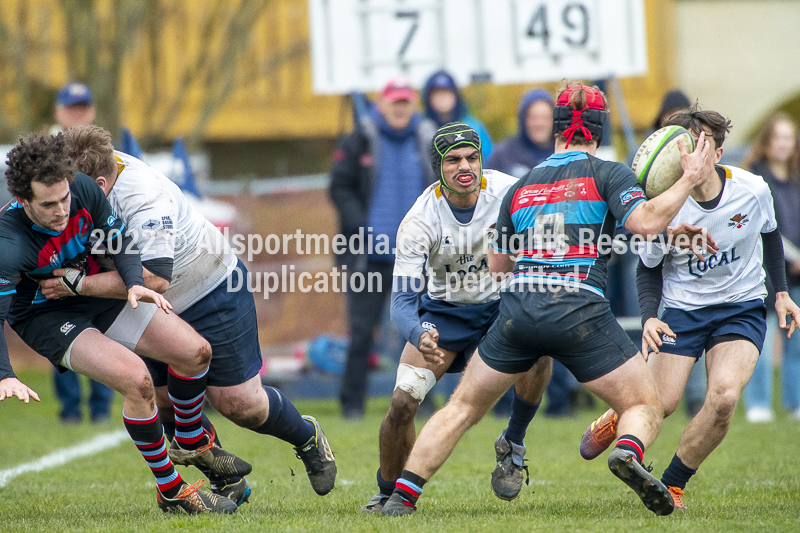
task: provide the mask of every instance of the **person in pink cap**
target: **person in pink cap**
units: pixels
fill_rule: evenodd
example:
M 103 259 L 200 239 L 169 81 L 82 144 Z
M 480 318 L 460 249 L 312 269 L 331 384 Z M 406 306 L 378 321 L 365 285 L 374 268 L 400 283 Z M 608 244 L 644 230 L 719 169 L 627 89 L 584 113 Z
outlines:
M 391 293 L 397 230 L 403 218 L 425 188 L 437 180 L 429 163 L 428 149 L 436 129 L 433 123 L 416 112 L 417 94 L 407 79 L 397 76 L 385 85 L 375 106 L 355 126 L 353 131 L 342 139 L 334 152 L 330 194 L 339 214 L 340 232 L 351 242 L 364 244 L 348 249 L 339 256 L 341 266 L 350 273 L 361 272 L 366 280 L 380 280 L 366 285 L 361 292 L 347 291 L 350 337 L 347 362 L 341 385 L 340 396 L 342 415 L 350 420 L 363 418 L 368 381 L 368 356 L 373 346 L 375 326 L 380 323 L 387 298 Z

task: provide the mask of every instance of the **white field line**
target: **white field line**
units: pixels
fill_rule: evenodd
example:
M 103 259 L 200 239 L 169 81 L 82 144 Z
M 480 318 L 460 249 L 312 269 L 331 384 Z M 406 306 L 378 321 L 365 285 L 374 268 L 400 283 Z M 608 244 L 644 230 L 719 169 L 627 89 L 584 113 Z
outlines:
M 74 459 L 91 455 L 116 446 L 130 438 L 126 430 L 119 430 L 112 432 L 101 434 L 90 440 L 68 448 L 64 448 L 31 462 L 16 466 L 10 469 L 0 471 L 0 487 L 3 487 L 13 478 L 23 473 L 30 472 L 37 472 L 64 464 Z

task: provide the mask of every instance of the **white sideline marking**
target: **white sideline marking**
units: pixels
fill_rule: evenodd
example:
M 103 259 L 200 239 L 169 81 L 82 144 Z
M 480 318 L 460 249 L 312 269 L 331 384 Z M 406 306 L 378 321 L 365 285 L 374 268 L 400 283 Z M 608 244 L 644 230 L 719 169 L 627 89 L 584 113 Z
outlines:
M 90 440 L 69 448 L 58 450 L 37 460 L 14 467 L 10 469 L 0 471 L 0 487 L 4 487 L 12 478 L 26 472 L 39 472 L 46 469 L 64 464 L 74 459 L 91 455 L 118 445 L 129 438 L 127 431 L 122 430 L 101 434 Z

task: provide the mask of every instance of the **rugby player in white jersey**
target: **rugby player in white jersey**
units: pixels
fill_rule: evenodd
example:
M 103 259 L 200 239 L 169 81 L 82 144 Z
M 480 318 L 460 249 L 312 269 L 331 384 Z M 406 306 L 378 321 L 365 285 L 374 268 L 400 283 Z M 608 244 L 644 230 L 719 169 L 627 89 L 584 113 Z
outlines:
M 498 287 L 489 274 L 488 247 L 500 205 L 506 193 L 518 180 L 497 171 L 483 169 L 480 138 L 473 128 L 462 123 L 450 123 L 440 128 L 434 137 L 431 148 L 431 163 L 440 181 L 427 188 L 404 218 L 398 232 L 391 311 L 393 323 L 407 341 L 400 360 L 395 388 L 389 409 L 380 429 L 380 466 L 377 476 L 380 491 L 361 509 L 365 512 L 379 512 L 392 493 L 415 441 L 414 417 L 422 400 L 444 373 L 460 372 L 497 316 L 499 307 Z M 495 441 L 497 466 L 492 475 L 492 488 L 499 498 L 510 501 L 517 497 L 522 487 L 525 449 L 523 440 L 528 426 L 537 410 L 552 371 L 552 358 L 542 358 L 516 385 L 509 426 Z M 428 279 L 427 292 L 423 293 L 426 274 Z
M 800 310 L 788 295 L 781 236 L 776 221 L 770 189 L 762 178 L 736 167 L 719 165 L 723 143 L 731 122 L 716 112 L 695 109 L 672 116 L 665 125 L 680 125 L 697 137 L 704 131 L 716 154 L 706 162 L 714 173 L 706 182 L 695 188 L 671 224 L 688 223 L 704 227 L 713 235 L 719 250 L 701 262 L 689 251 L 654 243 L 641 251 L 637 282 L 643 325 L 642 354 L 652 349 L 647 365 L 655 379 L 666 417 L 675 411 L 692 367 L 705 352 L 708 384 L 704 405 L 683 432 L 676 453 L 661 479 L 673 496 L 675 508 L 686 508 L 683 490 L 700 465 L 721 442 L 727 432 L 742 390 L 749 380 L 764 342 L 766 332 L 765 269 L 776 290 L 776 308 L 780 327 L 787 330 L 787 339 L 800 321 Z M 588 428 L 581 442 L 581 455 L 589 460 L 599 455 L 615 438 L 617 416 L 609 410 Z M 657 311 L 663 299 L 665 308 L 660 320 Z
M 336 468 L 332 452 L 318 422 L 313 417 L 301 415 L 285 395 L 275 387 L 262 387 L 259 374 L 262 363 L 254 298 L 246 288 L 247 269 L 238 259 L 220 231 L 192 208 L 178 186 L 161 173 L 134 157 L 113 150 L 109 133 L 97 126 L 78 126 L 65 131 L 69 151 L 78 168 L 96 181 L 126 224 L 141 250 L 146 286 L 164 294 L 172 302 L 174 311 L 211 344 L 212 356 L 208 376 L 207 398 L 218 412 L 238 425 L 261 434 L 272 435 L 293 445 L 297 455 L 303 462 L 313 489 L 320 495 L 328 494 L 334 487 Z M 154 382 L 162 420 L 168 430 L 174 428 L 166 385 L 166 366 L 145 358 Z M 248 500 L 251 488 L 245 478 L 209 476 L 213 491 L 229 497 L 238 504 Z M 96 294 L 99 289 L 111 295 L 124 289 L 119 275 L 112 271 L 82 278 L 82 288 Z M 50 283 L 48 297 L 65 297 L 57 282 Z M 214 437 L 213 426 L 206 419 L 204 423 L 207 432 Z M 137 339 L 128 338 L 120 340 L 135 347 Z M 170 454 L 178 453 L 174 439 Z M 182 413 L 175 411 L 175 418 L 179 420 Z

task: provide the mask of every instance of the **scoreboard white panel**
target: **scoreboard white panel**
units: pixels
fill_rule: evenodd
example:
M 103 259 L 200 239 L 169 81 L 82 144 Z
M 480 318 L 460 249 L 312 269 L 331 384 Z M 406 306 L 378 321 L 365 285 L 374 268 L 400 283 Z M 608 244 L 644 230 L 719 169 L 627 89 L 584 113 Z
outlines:
M 324 94 L 379 90 L 393 75 L 404 74 L 418 87 L 435 69 L 444 68 L 451 72 L 461 85 L 480 80 L 503 84 L 555 81 L 565 78 L 590 79 L 639 75 L 646 73 L 647 56 L 643 0 L 309 0 L 314 91 Z

